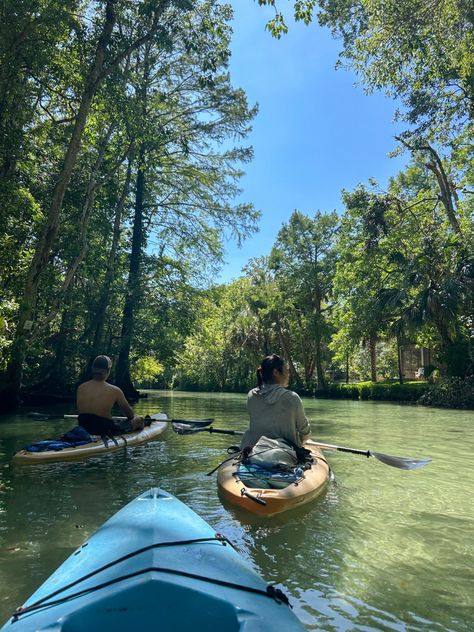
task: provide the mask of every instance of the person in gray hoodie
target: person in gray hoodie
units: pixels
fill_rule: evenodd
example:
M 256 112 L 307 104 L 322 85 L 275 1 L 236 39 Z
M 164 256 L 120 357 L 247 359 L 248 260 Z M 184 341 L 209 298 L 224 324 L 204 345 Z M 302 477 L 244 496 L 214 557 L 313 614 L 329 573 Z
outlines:
M 309 438 L 311 431 L 309 422 L 305 415 L 301 399 L 296 393 L 287 389 L 289 378 L 288 364 L 279 356 L 273 353 L 263 359 L 261 365 L 257 370 L 257 376 L 258 386 L 248 393 L 247 404 L 250 419 L 249 428 L 244 434 L 241 443 L 241 448 L 254 445 L 262 435 L 274 439 L 285 439 L 299 447 Z

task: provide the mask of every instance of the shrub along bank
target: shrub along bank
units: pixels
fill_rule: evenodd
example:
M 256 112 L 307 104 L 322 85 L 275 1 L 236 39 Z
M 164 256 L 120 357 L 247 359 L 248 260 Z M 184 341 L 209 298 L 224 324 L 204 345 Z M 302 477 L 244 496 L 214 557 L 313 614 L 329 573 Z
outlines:
M 402 384 L 395 382 L 363 382 L 348 384 L 331 384 L 325 389 L 314 394 L 317 398 L 374 400 L 410 402 L 428 406 L 436 406 L 448 408 L 469 409 L 474 409 L 474 376 L 462 379 L 456 377 L 442 378 L 433 383 L 421 382 L 407 382 Z
M 418 402 L 423 405 L 446 407 L 447 408 L 474 409 L 474 376 L 462 379 L 458 377 L 444 378 L 428 386 L 427 390 L 423 393 Z
M 424 382 L 408 382 L 401 384 L 397 382 L 375 382 L 368 381 L 359 383 L 343 384 L 331 384 L 323 391 L 316 391 L 315 397 L 372 400 L 399 401 L 406 402 L 416 402 L 427 390 L 429 385 Z

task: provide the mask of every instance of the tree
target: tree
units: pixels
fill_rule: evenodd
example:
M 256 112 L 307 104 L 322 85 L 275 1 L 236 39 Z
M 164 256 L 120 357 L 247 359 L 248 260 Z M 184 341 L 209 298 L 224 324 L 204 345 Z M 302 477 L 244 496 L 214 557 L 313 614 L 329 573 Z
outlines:
M 225 231 L 232 231 L 239 241 L 254 229 L 254 221 L 258 215 L 250 204 L 231 205 L 231 200 L 239 191 L 234 183 L 242 174 L 235 164 L 250 159 L 251 151 L 239 147 L 220 152 L 216 146 L 230 136 L 244 138 L 249 128 L 248 124 L 257 110 L 249 108 L 244 93 L 232 87 L 226 70 L 229 54 L 230 31 L 227 22 L 230 16 L 228 9 L 213 2 L 205 2 L 194 11 L 190 11 L 175 32 L 173 50 L 163 55 L 149 45 L 145 48 L 131 91 L 135 96 L 139 122 L 133 125 L 134 135 L 139 141 L 130 267 L 122 323 L 121 343 L 115 376 L 117 384 L 128 393 L 134 391 L 130 376 L 130 349 L 135 317 L 141 298 L 141 262 L 149 233 L 164 248 L 186 244 L 189 250 L 199 249 L 201 256 L 207 252 L 209 262 L 221 258 L 221 240 Z
M 310 23 L 316 10 L 319 23 L 330 28 L 334 36 L 342 40 L 341 64 L 349 63 L 360 76 L 368 91 L 380 89 L 402 102 L 404 107 L 398 115 L 409 123 L 412 134 L 414 125 L 419 135 L 431 134 L 443 143 L 454 138 L 466 127 L 472 131 L 474 115 L 474 66 L 472 62 L 474 53 L 472 34 L 474 23 L 472 4 L 469 0 L 452 0 L 441 2 L 422 0 L 299 0 L 293 2 L 295 19 Z M 275 17 L 266 25 L 276 38 L 288 31 L 278 0 L 259 0 L 260 5 L 275 6 Z
M 81 301 L 95 311 L 94 296 L 99 302 L 99 319 L 82 316 L 86 328 L 78 345 L 86 344 L 95 330 L 93 346 L 116 343 L 113 328 L 104 333 L 105 319 L 113 287 L 121 284 L 122 269 L 115 269 L 129 228 L 129 184 L 144 169 L 142 202 L 135 201 L 136 238 L 131 260 L 136 262 L 143 254 L 149 229 L 164 248 L 180 250 L 186 240 L 190 251 L 199 249 L 217 258 L 221 255 L 220 240 L 225 231 L 239 240 L 253 229 L 257 214 L 250 204 L 232 205 L 231 200 L 239 191 L 236 182 L 242 173 L 238 163 L 248 161 L 253 153 L 247 148 L 216 150 L 231 135 L 244 138 L 255 109 L 249 108 L 243 91 L 232 89 L 225 69 L 228 53 L 230 7 L 204 1 L 194 8 L 185 0 L 163 0 L 153 3 L 108 2 L 77 17 L 78 35 L 60 46 L 67 46 L 72 60 L 79 60 L 72 74 L 60 73 L 61 91 L 54 85 L 33 113 L 38 130 L 38 151 L 43 153 L 55 177 L 28 173 L 31 183 L 42 183 L 36 190 L 39 205 L 27 189 L 8 183 L 36 223 L 15 221 L 15 232 L 10 229 L 8 216 L 0 216 L 0 226 L 6 225 L 5 252 L 13 252 L 16 243 L 26 243 L 22 270 L 14 269 L 4 277 L 12 287 L 12 296 L 19 301 L 16 334 L 8 347 L 10 356 L 2 387 L 4 404 L 16 401 L 26 352 L 36 353 L 36 346 L 49 328 L 59 328 L 67 289 L 79 279 L 71 298 L 77 325 L 81 320 L 74 306 Z M 144 67 L 144 54 L 147 44 L 153 52 L 154 89 L 149 102 L 147 122 L 140 111 L 136 78 Z M 126 311 L 134 319 L 141 294 L 134 293 Z M 126 376 L 129 351 L 124 344 L 134 329 L 127 324 L 123 338 Z M 60 125 L 57 116 L 70 108 L 73 114 L 67 125 Z M 97 284 L 81 273 L 84 269 L 103 282 L 99 301 Z M 140 283 L 140 264 L 130 279 L 129 289 Z M 106 187 L 107 179 L 118 185 L 115 198 Z M 109 126 L 114 130 L 106 141 L 100 139 Z M 110 244 L 108 258 L 98 244 Z M 115 215 L 113 232 L 106 218 Z M 139 120 L 132 124 L 132 115 L 139 112 Z M 96 258 L 94 263 L 87 254 L 92 249 Z M 72 103 L 63 96 L 73 94 Z M 110 309 L 110 316 L 118 309 L 118 305 Z M 6 199 L 15 200 L 10 191 Z M 128 147 L 122 144 L 128 136 Z
M 153 16 L 149 30 L 139 34 L 131 41 L 113 41 L 118 15 L 125 17 L 120 13 L 120 9 L 127 11 L 127 7 L 117 6 L 116 0 L 107 0 L 98 27 L 91 34 L 92 49 L 89 66 L 79 95 L 79 103 L 60 169 L 51 196 L 48 211 L 27 272 L 24 291 L 20 306 L 16 331 L 11 350 L 11 356 L 3 381 L 2 388 L 4 405 L 12 405 L 17 401 L 21 380 L 22 367 L 28 342 L 27 338 L 34 315 L 40 279 L 47 265 L 59 228 L 63 203 L 81 147 L 81 143 L 94 97 L 107 78 L 127 57 L 132 51 L 137 49 L 144 43 L 157 35 L 162 17 L 172 0 L 162 0 L 152 11 Z
M 392 271 L 390 263 L 390 249 L 385 237 L 388 233 L 387 215 L 388 203 L 384 196 L 371 193 L 363 186 L 358 186 L 354 192 L 343 192 L 343 199 L 346 206 L 346 212 L 342 219 L 337 249 L 339 255 L 334 282 L 334 292 L 337 303 L 334 326 L 338 332 L 333 341 L 333 348 L 339 338 L 344 342 L 345 353 L 348 354 L 362 342 L 369 350 L 372 382 L 377 380 L 377 372 L 376 343 L 378 338 L 386 332 L 385 316 L 378 301 L 379 291 L 392 281 Z
M 329 339 L 329 329 L 327 315 L 336 261 L 335 242 L 338 224 L 336 212 L 324 215 L 318 211 L 312 219 L 295 210 L 288 223 L 283 225 L 278 235 L 270 257 L 270 268 L 274 270 L 276 280 L 286 300 L 286 304 L 291 314 L 292 326 L 295 330 L 291 337 L 295 340 L 297 330 L 300 341 L 297 356 L 303 366 L 306 389 L 310 387 L 315 370 L 318 388 L 324 389 L 326 385 L 325 364 Z

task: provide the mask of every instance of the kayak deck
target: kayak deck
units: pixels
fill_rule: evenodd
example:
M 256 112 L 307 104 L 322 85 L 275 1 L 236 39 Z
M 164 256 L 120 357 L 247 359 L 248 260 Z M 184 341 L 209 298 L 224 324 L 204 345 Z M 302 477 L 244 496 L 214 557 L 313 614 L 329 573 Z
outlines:
M 20 450 L 13 457 L 13 463 L 20 464 L 31 464 L 75 460 L 104 454 L 122 449 L 126 447 L 144 444 L 158 437 L 166 430 L 168 423 L 164 421 L 154 420 L 150 426 L 146 426 L 142 430 L 114 436 L 114 438 L 107 438 L 106 442 L 99 436 L 91 435 L 95 441 L 87 444 L 63 449 L 58 451 L 51 450 L 40 452 L 30 452 L 26 450 Z M 165 414 L 162 418 L 167 418 Z
M 255 573 L 229 543 L 190 509 L 171 495 L 159 489 L 152 489 L 130 503 L 109 520 L 53 573 L 51 577 L 38 589 L 5 625 L 2 631 L 21 632 L 28 630 L 64 632 L 102 632 L 107 629 L 122 632 L 137 629 L 141 631 L 156 630 L 164 631 L 217 630 L 251 632 L 270 632 L 276 629 L 284 631 L 303 631 L 303 627 L 283 600 L 283 595 L 274 595 L 260 576 Z
M 246 486 L 242 481 L 238 472 L 239 458 L 232 459 L 220 466 L 217 475 L 217 480 L 219 491 L 223 498 L 232 504 L 240 507 L 252 513 L 268 517 L 294 508 L 309 502 L 318 496 L 325 488 L 330 476 L 330 468 L 321 451 L 315 446 L 307 444 L 304 447 L 310 450 L 314 461 L 310 469 L 304 471 L 303 477 L 295 483 L 291 483 L 283 489 L 266 489 Z

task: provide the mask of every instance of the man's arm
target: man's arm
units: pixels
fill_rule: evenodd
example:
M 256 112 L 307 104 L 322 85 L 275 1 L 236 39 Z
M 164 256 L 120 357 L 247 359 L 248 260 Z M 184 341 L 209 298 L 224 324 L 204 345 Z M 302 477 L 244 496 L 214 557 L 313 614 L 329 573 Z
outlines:
M 117 396 L 116 403 L 126 415 L 128 419 L 132 420 L 135 416 L 134 411 L 126 399 L 123 392 L 120 388 L 116 387 L 117 391 Z

